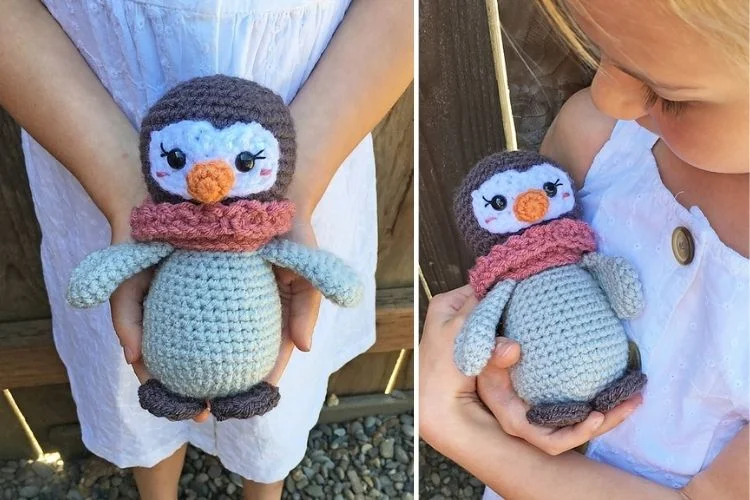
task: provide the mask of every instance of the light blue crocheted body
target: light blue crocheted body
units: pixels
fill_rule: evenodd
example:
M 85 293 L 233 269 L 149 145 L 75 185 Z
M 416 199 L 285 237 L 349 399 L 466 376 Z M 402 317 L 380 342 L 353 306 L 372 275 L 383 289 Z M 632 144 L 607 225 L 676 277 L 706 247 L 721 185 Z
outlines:
M 271 265 L 256 252 L 238 253 L 176 250 L 161 263 L 153 279 L 144 307 L 143 358 L 150 373 L 172 391 L 188 396 L 205 399 L 233 394 L 245 391 L 265 377 L 273 367 L 279 351 L 281 328 L 281 310 L 278 290 Z
M 578 265 L 568 265 L 547 270 L 519 282 L 510 296 L 505 312 L 503 334 L 521 344 L 522 359 L 511 371 L 512 382 L 519 396 L 531 404 L 589 401 L 604 388 L 621 377 L 626 370 L 628 357 L 627 337 L 621 322 L 594 275 Z

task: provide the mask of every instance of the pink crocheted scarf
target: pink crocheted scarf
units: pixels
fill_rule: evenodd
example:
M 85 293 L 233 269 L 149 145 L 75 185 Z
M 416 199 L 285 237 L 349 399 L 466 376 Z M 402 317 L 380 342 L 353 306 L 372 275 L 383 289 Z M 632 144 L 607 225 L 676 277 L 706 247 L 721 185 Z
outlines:
M 584 253 L 594 251 L 596 247 L 595 236 L 591 227 L 584 222 L 567 218 L 555 220 L 547 224 L 531 227 L 519 235 L 510 236 L 504 243 L 493 246 L 488 255 L 477 258 L 475 265 L 469 272 L 470 282 L 477 297 L 481 299 L 495 284 L 504 279 L 522 280 L 550 268 L 576 263 L 581 259 Z
M 131 215 L 131 229 L 133 238 L 140 242 L 157 241 L 169 243 L 177 248 L 195 250 L 232 251 L 254 251 L 266 244 L 273 238 L 290 231 L 294 214 L 294 204 L 288 200 L 265 202 L 254 200 L 240 200 L 227 205 L 217 203 L 197 205 L 189 202 L 177 203 L 155 203 L 149 199 L 143 205 L 134 209 Z

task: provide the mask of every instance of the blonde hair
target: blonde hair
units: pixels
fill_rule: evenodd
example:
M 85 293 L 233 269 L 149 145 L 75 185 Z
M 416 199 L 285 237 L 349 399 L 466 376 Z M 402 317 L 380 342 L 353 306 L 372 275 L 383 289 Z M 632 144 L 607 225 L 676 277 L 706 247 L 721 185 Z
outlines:
M 736 62 L 748 66 L 748 43 L 749 19 L 748 0 L 664 0 L 665 7 L 695 29 L 704 34 L 726 52 L 729 57 Z M 574 20 L 566 0 L 536 0 L 543 11 L 569 46 L 586 64 L 594 68 L 598 65 L 598 55 L 595 48 Z

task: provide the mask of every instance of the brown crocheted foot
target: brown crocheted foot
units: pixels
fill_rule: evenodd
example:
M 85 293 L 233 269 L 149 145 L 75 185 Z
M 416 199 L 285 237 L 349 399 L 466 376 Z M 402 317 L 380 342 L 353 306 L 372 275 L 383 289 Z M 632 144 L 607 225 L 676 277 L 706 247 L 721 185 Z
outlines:
M 176 394 L 168 389 L 160 382 L 154 379 L 149 379 L 142 385 L 138 389 L 139 400 L 141 407 L 158 417 L 163 417 L 175 421 L 185 420 L 193 418 L 206 409 L 207 405 L 205 401 Z
M 267 382 L 260 382 L 251 388 L 246 392 L 230 396 L 214 398 L 210 401 L 211 412 L 215 417 L 217 421 L 222 421 L 231 418 L 244 419 L 265 414 L 276 406 L 280 398 L 280 394 L 277 387 Z
M 633 370 L 628 372 L 621 378 L 613 383 L 598 394 L 591 403 L 595 411 L 606 412 L 623 402 L 642 389 L 645 385 L 647 381 L 646 375 L 637 370 Z
M 571 403 L 544 404 L 533 406 L 527 413 L 527 419 L 531 424 L 547 427 L 558 428 L 576 424 L 586 419 L 592 410 L 591 405 L 584 402 L 573 402 Z

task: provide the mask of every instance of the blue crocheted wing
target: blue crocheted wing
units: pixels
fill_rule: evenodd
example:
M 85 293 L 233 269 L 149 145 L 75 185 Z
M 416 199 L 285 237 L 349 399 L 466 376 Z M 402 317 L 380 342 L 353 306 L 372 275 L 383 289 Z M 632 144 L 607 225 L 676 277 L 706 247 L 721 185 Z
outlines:
M 121 283 L 141 271 L 158 263 L 175 249 L 167 243 L 154 242 L 152 243 L 126 243 L 111 246 L 88 255 L 74 270 L 71 276 L 67 292 L 67 300 L 71 306 L 81 308 L 92 307 L 105 302 Z
M 468 376 L 478 376 L 489 361 L 496 344 L 495 340 L 497 328 L 506 305 L 517 283 L 513 280 L 503 280 L 494 286 L 489 292 L 479 303 L 469 316 L 456 339 L 454 349 L 454 362 L 461 372 Z
M 623 258 L 606 256 L 597 252 L 591 252 L 583 256 L 580 266 L 590 272 L 596 279 L 607 296 L 614 311 L 620 319 L 631 319 L 637 317 L 642 311 L 644 307 L 644 298 L 641 283 L 637 274 L 632 266 Z
M 346 307 L 356 306 L 361 300 L 363 293 L 363 286 L 354 270 L 338 257 L 324 250 L 312 249 L 289 240 L 276 238 L 259 250 L 259 254 L 269 262 L 275 265 L 289 269 L 308 280 L 327 298 L 338 305 Z

